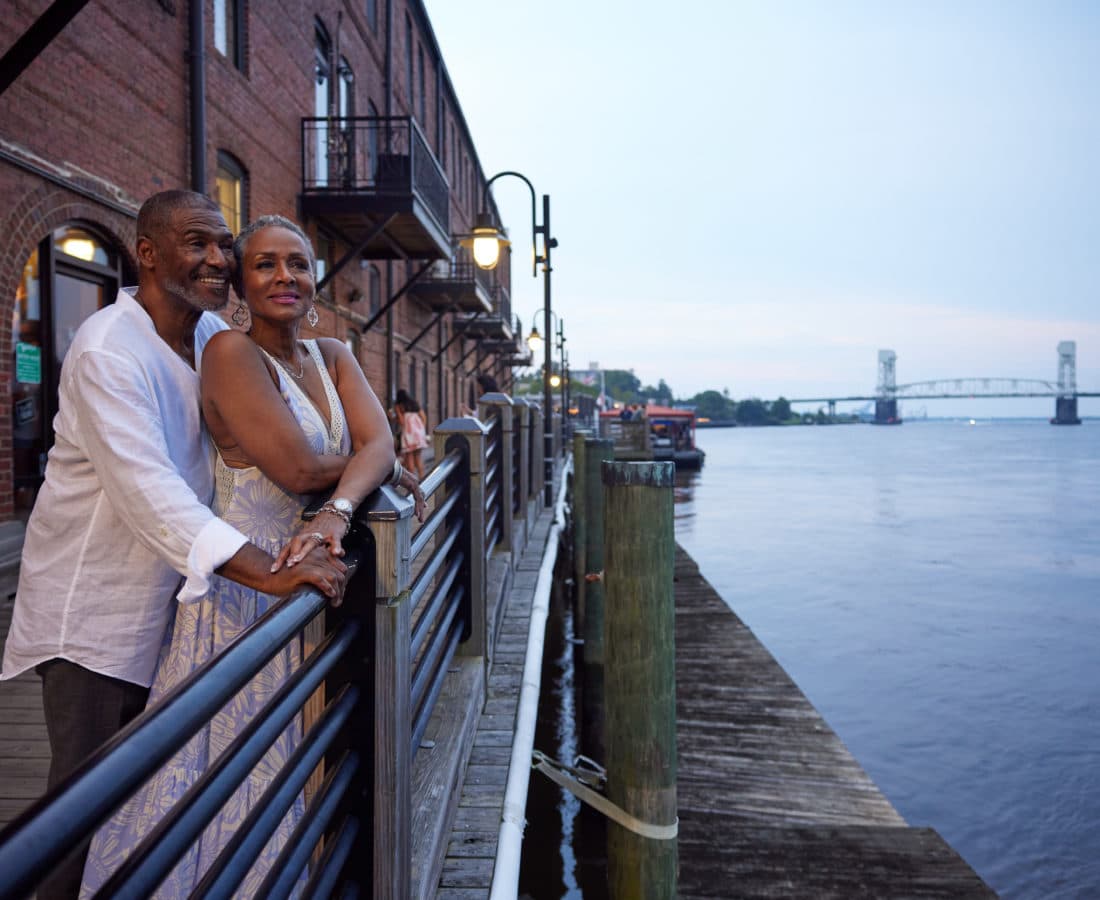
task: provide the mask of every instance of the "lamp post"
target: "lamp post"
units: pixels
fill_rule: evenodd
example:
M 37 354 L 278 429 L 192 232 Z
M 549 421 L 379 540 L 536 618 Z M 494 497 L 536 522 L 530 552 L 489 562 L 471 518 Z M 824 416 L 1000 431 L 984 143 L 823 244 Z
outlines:
M 564 326 L 563 319 L 551 311 L 551 317 L 557 324 L 556 337 L 560 360 L 558 382 L 554 383 L 552 374 L 548 369 L 544 374 L 544 378 L 549 380 L 551 387 L 560 387 L 562 418 L 561 427 L 563 456 L 565 451 L 565 446 L 568 439 L 567 428 L 568 407 L 567 402 L 567 383 Z M 540 310 L 535 313 L 536 320 L 526 340 L 528 345 L 534 354 L 538 353 L 544 342 L 537 328 L 537 315 L 546 311 Z
M 557 240 L 551 236 L 549 195 L 542 195 L 542 225 L 538 224 L 536 218 L 536 193 L 530 180 L 519 172 L 503 170 L 486 181 L 482 201 L 482 212 L 478 214 L 472 237 L 472 251 L 475 262 L 480 268 L 491 269 L 497 265 L 501 248 L 509 243 L 487 209 L 492 184 L 501 177 L 512 176 L 519 178 L 527 185 L 531 195 L 531 218 L 533 261 L 533 277 L 537 276 L 540 262 L 542 266 L 544 282 L 544 325 L 547 336 L 551 333 L 551 249 L 557 245 Z M 551 390 L 548 377 L 552 366 L 550 342 L 546 341 L 543 364 L 547 375 L 544 379 L 543 394 L 544 439 L 544 503 L 549 508 L 553 503 L 553 442 Z M 537 237 L 542 235 L 542 254 L 538 252 Z

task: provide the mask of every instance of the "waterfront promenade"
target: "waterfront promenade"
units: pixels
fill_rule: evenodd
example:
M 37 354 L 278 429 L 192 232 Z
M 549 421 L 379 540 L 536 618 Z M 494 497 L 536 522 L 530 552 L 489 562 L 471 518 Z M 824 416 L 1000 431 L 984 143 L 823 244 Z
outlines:
M 933 829 L 908 827 L 778 663 L 703 578 L 691 558 L 678 547 L 675 574 L 676 601 L 679 854 L 679 897 L 992 897 L 993 893 Z M 489 896 L 532 598 L 550 524 L 551 510 L 541 509 L 533 516 L 526 552 L 517 552 L 514 574 L 506 590 L 500 631 L 488 676 L 488 694 L 476 728 L 441 868 L 413 871 L 414 895 L 452 900 Z M 32 674 L 0 688 L 0 718 L 6 725 L 0 744 L 0 816 L 7 822 L 44 790 L 47 753 L 37 676 Z M 0 597 L 0 640 L 7 633 L 13 580 Z M 433 721 L 424 737 L 442 741 L 443 724 Z M 529 852 L 557 852 L 551 847 L 533 847 Z

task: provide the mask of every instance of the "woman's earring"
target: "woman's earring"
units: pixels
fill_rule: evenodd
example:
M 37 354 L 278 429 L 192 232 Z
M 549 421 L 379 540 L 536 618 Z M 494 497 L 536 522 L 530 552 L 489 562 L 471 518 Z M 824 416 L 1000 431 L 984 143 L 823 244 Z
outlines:
M 242 328 L 249 322 L 249 312 L 243 300 L 238 299 L 238 305 L 231 315 L 232 322 L 237 326 Z
M 305 317 L 310 327 L 316 327 L 319 320 L 319 316 L 315 305 L 312 304 Z

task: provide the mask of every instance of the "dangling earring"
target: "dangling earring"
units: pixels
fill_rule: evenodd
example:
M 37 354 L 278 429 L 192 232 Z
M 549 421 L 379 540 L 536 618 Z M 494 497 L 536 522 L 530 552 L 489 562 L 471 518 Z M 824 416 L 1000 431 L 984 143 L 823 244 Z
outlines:
M 310 327 L 316 327 L 319 320 L 319 316 L 315 305 L 312 304 L 305 317 Z
M 249 322 L 249 313 L 245 303 L 239 298 L 237 307 L 233 312 L 231 316 L 232 322 L 237 326 L 242 328 Z

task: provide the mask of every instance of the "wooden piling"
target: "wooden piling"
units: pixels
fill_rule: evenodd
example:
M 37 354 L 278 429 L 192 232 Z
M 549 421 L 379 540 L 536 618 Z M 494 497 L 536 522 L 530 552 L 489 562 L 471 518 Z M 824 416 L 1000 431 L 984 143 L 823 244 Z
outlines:
M 641 822 L 664 826 L 676 822 L 676 749 L 674 564 L 673 505 L 674 464 L 670 462 L 609 462 L 602 465 L 605 529 L 604 586 L 606 593 L 604 687 L 605 692 L 607 797 Z M 607 834 L 609 896 L 614 900 L 640 897 L 675 898 L 677 887 L 677 840 L 646 838 L 610 821 Z
M 582 431 L 576 431 L 573 436 L 573 455 L 572 508 L 574 512 L 572 520 L 572 551 L 574 590 L 575 635 L 583 635 L 583 627 L 585 607 L 585 543 L 586 537 L 585 496 L 586 485 L 585 470 L 586 448 L 585 439 L 588 435 Z
M 582 577 L 585 583 L 583 629 L 580 633 L 583 639 L 582 723 L 582 751 L 595 760 L 602 761 L 605 755 L 604 676 L 605 647 L 604 638 L 604 614 L 605 590 L 603 581 L 604 555 L 604 493 L 601 483 L 601 465 L 614 457 L 612 440 L 587 438 L 585 442 L 583 479 L 585 483 L 583 515 L 585 522 L 585 562 Z

